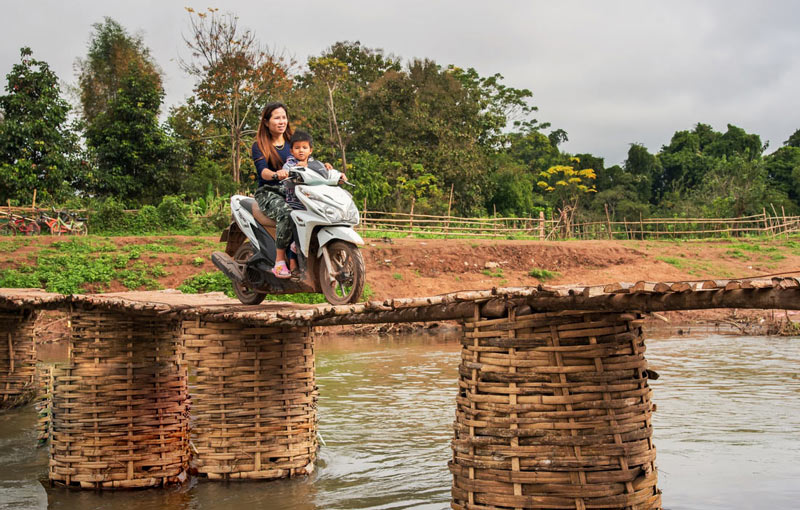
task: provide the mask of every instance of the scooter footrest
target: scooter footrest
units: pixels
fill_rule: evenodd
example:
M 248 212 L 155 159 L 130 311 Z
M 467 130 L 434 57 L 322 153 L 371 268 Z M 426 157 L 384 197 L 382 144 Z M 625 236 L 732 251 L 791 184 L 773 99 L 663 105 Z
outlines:
M 230 279 L 238 283 L 242 283 L 244 278 L 244 269 L 243 265 L 236 262 L 227 254 L 223 252 L 216 251 L 211 254 L 212 263 Z

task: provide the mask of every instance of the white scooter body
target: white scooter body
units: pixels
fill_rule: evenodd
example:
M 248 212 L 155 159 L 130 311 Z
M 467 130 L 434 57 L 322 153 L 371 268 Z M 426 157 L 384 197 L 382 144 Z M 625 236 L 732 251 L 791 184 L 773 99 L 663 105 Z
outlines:
M 359 214 L 351 195 L 343 189 L 331 184 L 338 184 L 342 174 L 335 170 L 329 170 L 328 179 L 302 167 L 294 167 L 289 170 L 303 176 L 304 184 L 298 184 L 295 188 L 295 194 L 307 210 L 293 210 L 290 215 L 296 226 L 300 249 L 305 257 L 309 257 L 309 249 L 314 229 L 318 226 L 322 227 L 316 232 L 320 249 L 316 256 L 322 256 L 326 245 L 332 241 L 338 239 L 357 245 L 363 245 L 364 241 L 353 229 L 360 221 Z M 252 203 L 253 198 L 234 194 L 231 198 L 231 210 L 235 221 L 256 250 L 260 251 L 261 247 L 254 231 L 257 223 L 248 205 Z
M 322 227 L 316 232 L 320 249 L 316 256 L 321 257 L 325 251 L 325 246 L 333 240 L 339 239 L 357 245 L 363 245 L 364 241 L 353 229 L 360 221 L 358 210 L 349 193 L 336 185 L 343 174 L 335 170 L 328 170 L 328 179 L 315 172 L 301 167 L 295 167 L 289 170 L 302 176 L 304 184 L 296 184 L 295 195 L 307 210 L 292 210 L 291 216 L 296 226 L 300 251 L 309 258 L 309 249 L 314 229 L 318 226 Z
M 253 229 L 256 228 L 257 222 L 249 208 L 242 203 L 251 202 L 254 200 L 250 197 L 241 195 L 233 195 L 230 200 L 231 210 L 234 220 L 242 231 L 252 244 L 256 251 L 260 251 L 261 247 Z

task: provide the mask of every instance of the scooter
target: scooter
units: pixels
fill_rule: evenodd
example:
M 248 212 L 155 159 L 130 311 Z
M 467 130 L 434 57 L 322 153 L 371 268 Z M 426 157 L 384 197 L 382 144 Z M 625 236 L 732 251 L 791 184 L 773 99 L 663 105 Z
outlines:
M 287 294 L 303 292 L 321 292 L 329 303 L 336 305 L 357 302 L 363 292 L 366 276 L 364 262 L 358 246 L 365 242 L 353 229 L 360 221 L 358 210 L 349 193 L 337 185 L 343 175 L 337 170 L 327 170 L 320 164 L 316 167 L 310 164 L 311 168 L 301 167 L 289 167 L 289 176 L 282 184 L 294 183 L 294 200 L 291 216 L 295 230 L 295 241 L 298 269 L 289 280 L 278 278 L 272 273 L 276 252 L 275 237 L 275 222 L 264 215 L 253 198 L 235 194 L 231 199 L 232 223 L 222 233 L 220 241 L 226 243 L 225 252 L 214 252 L 211 257 L 213 264 L 232 280 L 235 294 L 243 304 L 253 305 L 261 303 L 268 294 Z

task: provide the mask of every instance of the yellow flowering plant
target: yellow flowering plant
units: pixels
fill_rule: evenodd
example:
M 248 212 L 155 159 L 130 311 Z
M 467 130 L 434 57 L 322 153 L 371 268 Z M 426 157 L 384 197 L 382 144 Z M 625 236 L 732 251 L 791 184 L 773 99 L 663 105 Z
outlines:
M 572 218 L 577 208 L 581 196 L 590 193 L 596 193 L 595 181 L 597 176 L 593 169 L 585 169 L 577 170 L 571 165 L 555 165 L 539 173 L 539 178 L 537 185 L 544 193 L 553 195 L 557 203 L 559 203 L 562 216 L 564 216 L 567 223 L 571 223 Z M 576 157 L 572 157 L 569 162 L 577 166 L 580 160 Z

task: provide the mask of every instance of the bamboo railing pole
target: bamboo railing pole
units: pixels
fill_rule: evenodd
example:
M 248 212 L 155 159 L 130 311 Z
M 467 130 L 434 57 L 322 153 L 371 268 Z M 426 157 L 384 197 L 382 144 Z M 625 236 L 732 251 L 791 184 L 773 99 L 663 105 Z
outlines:
M 540 211 L 539 214 L 539 228 L 538 226 L 539 234 L 539 240 L 544 242 L 545 238 L 545 222 L 544 211 Z
M 639 213 L 640 223 L 640 227 L 641 231 L 640 236 L 641 240 L 644 240 L 644 228 L 642 216 L 641 212 Z
M 413 227 L 414 209 L 416 198 L 417 197 L 412 197 L 412 201 L 410 210 L 409 229 L 413 231 Z
M 497 213 L 496 206 L 497 205 L 493 204 L 493 214 L 495 222 L 494 226 L 493 227 L 495 235 L 497 235 L 497 222 L 496 224 L 497 217 Z
M 782 227 L 783 233 L 787 233 L 786 220 L 786 215 L 784 206 L 782 204 L 781 208 L 782 212 Z M 787 236 L 788 238 L 788 233 Z
M 451 187 L 448 206 L 447 217 L 447 222 L 446 227 L 449 228 L 450 226 L 450 221 L 451 211 L 453 199 L 454 187 L 454 183 L 451 183 Z M 446 233 L 445 235 L 445 240 L 446 238 Z

